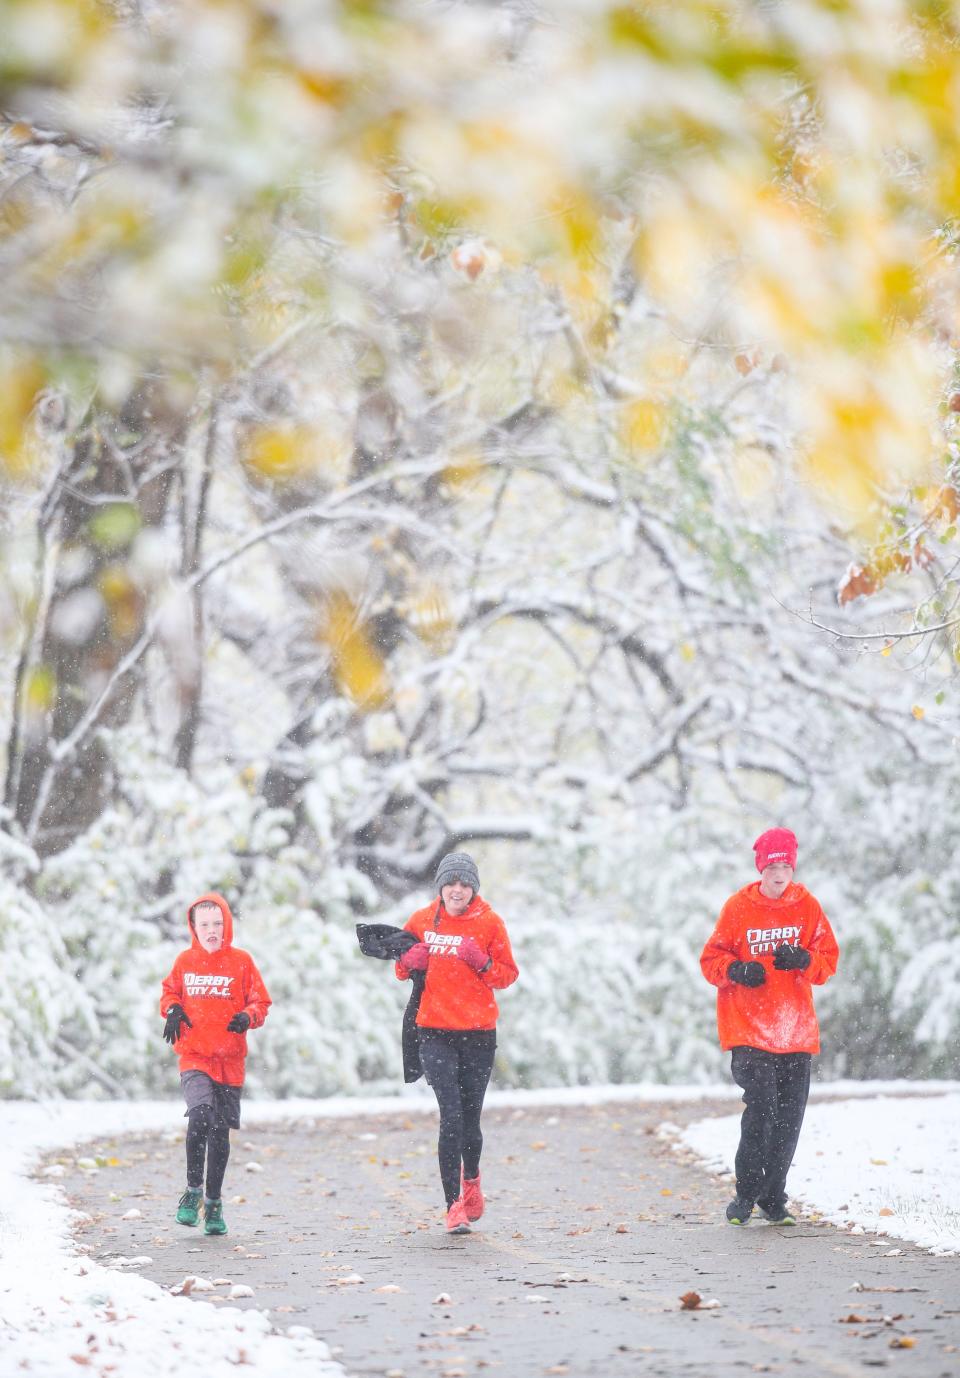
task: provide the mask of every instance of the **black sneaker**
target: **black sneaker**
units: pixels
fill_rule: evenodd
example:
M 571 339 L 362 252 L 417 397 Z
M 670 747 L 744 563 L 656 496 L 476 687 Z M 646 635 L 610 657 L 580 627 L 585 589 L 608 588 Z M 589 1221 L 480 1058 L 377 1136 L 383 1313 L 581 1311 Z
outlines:
M 786 1202 L 773 1208 L 760 1207 L 762 1214 L 769 1223 L 780 1226 L 795 1226 L 797 1222 L 795 1216 L 787 1209 Z
M 725 1212 L 727 1221 L 735 1225 L 745 1225 L 749 1220 L 752 1214 L 754 1206 L 754 1202 L 736 1196 L 728 1205 Z

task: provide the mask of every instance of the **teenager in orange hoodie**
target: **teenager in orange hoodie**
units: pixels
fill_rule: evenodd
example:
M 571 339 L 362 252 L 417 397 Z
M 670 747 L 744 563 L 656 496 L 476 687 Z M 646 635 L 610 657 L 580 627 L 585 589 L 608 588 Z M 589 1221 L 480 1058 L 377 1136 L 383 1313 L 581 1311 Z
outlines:
M 726 1219 L 736 1225 L 746 1224 L 756 1203 L 769 1221 L 787 1226 L 797 1223 L 787 1208 L 786 1178 L 797 1144 L 809 1091 L 811 1056 L 821 1049 L 811 987 L 825 983 L 836 971 L 839 949 L 831 927 L 815 897 L 793 880 L 799 844 L 789 829 L 775 828 L 764 832 L 753 845 L 761 879 L 736 892 L 724 905 L 715 928 L 700 957 L 705 979 L 718 988 L 717 1015 L 721 1047 L 732 1052 L 732 1076 L 745 1093 L 740 1142 L 735 1160 L 736 1195 L 726 1208 Z
M 441 1179 L 447 1207 L 446 1228 L 450 1233 L 463 1233 L 483 1214 L 484 1204 L 479 1171 L 483 1141 L 480 1124 L 482 1105 L 494 1063 L 498 1007 L 493 991 L 510 986 L 519 976 L 503 921 L 480 896 L 477 865 L 467 853 L 457 852 L 443 857 L 436 872 L 437 900 L 413 914 L 404 927 L 419 939 L 395 965 L 399 979 L 409 979 L 413 970 L 427 973 L 416 1020 L 422 1069 L 436 1096 L 440 1112 L 438 1152 Z
M 178 955 L 170 973 L 163 982 L 159 1013 L 165 1018 L 164 1039 L 177 1049 L 188 1124 L 186 1139 L 187 1187 L 178 1204 L 177 1222 L 192 1226 L 198 1222 L 206 1164 L 206 1192 L 204 1199 L 204 1233 L 227 1234 L 222 1208 L 222 1184 L 230 1150 L 229 1130 L 240 1125 L 240 1102 L 245 1072 L 246 1030 L 262 1025 L 272 1002 L 250 954 L 233 947 L 233 918 L 226 900 L 216 892 L 200 896 L 187 911 L 192 946 Z

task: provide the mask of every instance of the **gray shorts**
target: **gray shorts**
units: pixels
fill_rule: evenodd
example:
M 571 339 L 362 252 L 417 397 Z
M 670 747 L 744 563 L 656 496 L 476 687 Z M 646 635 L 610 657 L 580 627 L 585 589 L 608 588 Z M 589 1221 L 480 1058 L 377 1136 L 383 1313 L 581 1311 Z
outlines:
M 242 1087 L 226 1085 L 215 1081 L 205 1072 L 195 1069 L 181 1072 L 181 1085 L 187 1108 L 184 1115 L 189 1115 L 190 1111 L 207 1104 L 214 1110 L 216 1119 L 235 1129 L 239 1129 Z

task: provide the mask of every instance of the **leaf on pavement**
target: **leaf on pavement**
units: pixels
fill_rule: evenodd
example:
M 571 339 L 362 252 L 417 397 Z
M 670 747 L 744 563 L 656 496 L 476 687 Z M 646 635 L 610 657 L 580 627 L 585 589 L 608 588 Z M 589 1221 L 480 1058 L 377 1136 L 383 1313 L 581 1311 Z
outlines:
M 681 1309 L 690 1310 L 695 1310 L 700 1308 L 702 1300 L 700 1294 L 694 1291 L 689 1291 L 680 1297 Z

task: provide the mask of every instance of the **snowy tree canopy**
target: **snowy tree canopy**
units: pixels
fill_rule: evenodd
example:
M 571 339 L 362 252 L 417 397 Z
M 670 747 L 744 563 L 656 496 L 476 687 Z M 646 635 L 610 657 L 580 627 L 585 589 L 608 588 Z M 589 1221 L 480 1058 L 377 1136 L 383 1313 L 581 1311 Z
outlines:
M 802 837 L 802 867 L 857 961 L 826 998 L 834 1064 L 853 1071 L 938 1069 L 958 1028 L 951 827 L 955 765 L 951 553 L 957 509 L 953 441 L 957 91 L 951 10 L 898 4 L 459 5 L 0 1 L 2 331 L 0 405 L 0 708 L 4 716 L 5 949 L 15 961 L 27 922 L 42 954 L 31 1022 L 13 1026 L 0 1085 L 15 1092 L 17 1059 L 31 1058 L 37 1088 L 157 1089 L 170 1071 L 158 1056 L 153 988 L 184 936 L 183 906 L 213 884 L 227 892 L 283 1016 L 263 1031 L 259 1082 L 282 1092 L 328 1090 L 394 1075 L 396 989 L 353 950 L 354 918 L 409 913 L 448 847 L 470 845 L 514 936 L 525 978 L 506 1004 L 501 1074 L 516 1081 L 706 1075 L 713 1067 L 712 1005 L 694 960 L 724 895 L 749 878 L 750 841 L 762 825 L 789 819 Z M 900 650 L 885 632 L 922 631 Z

